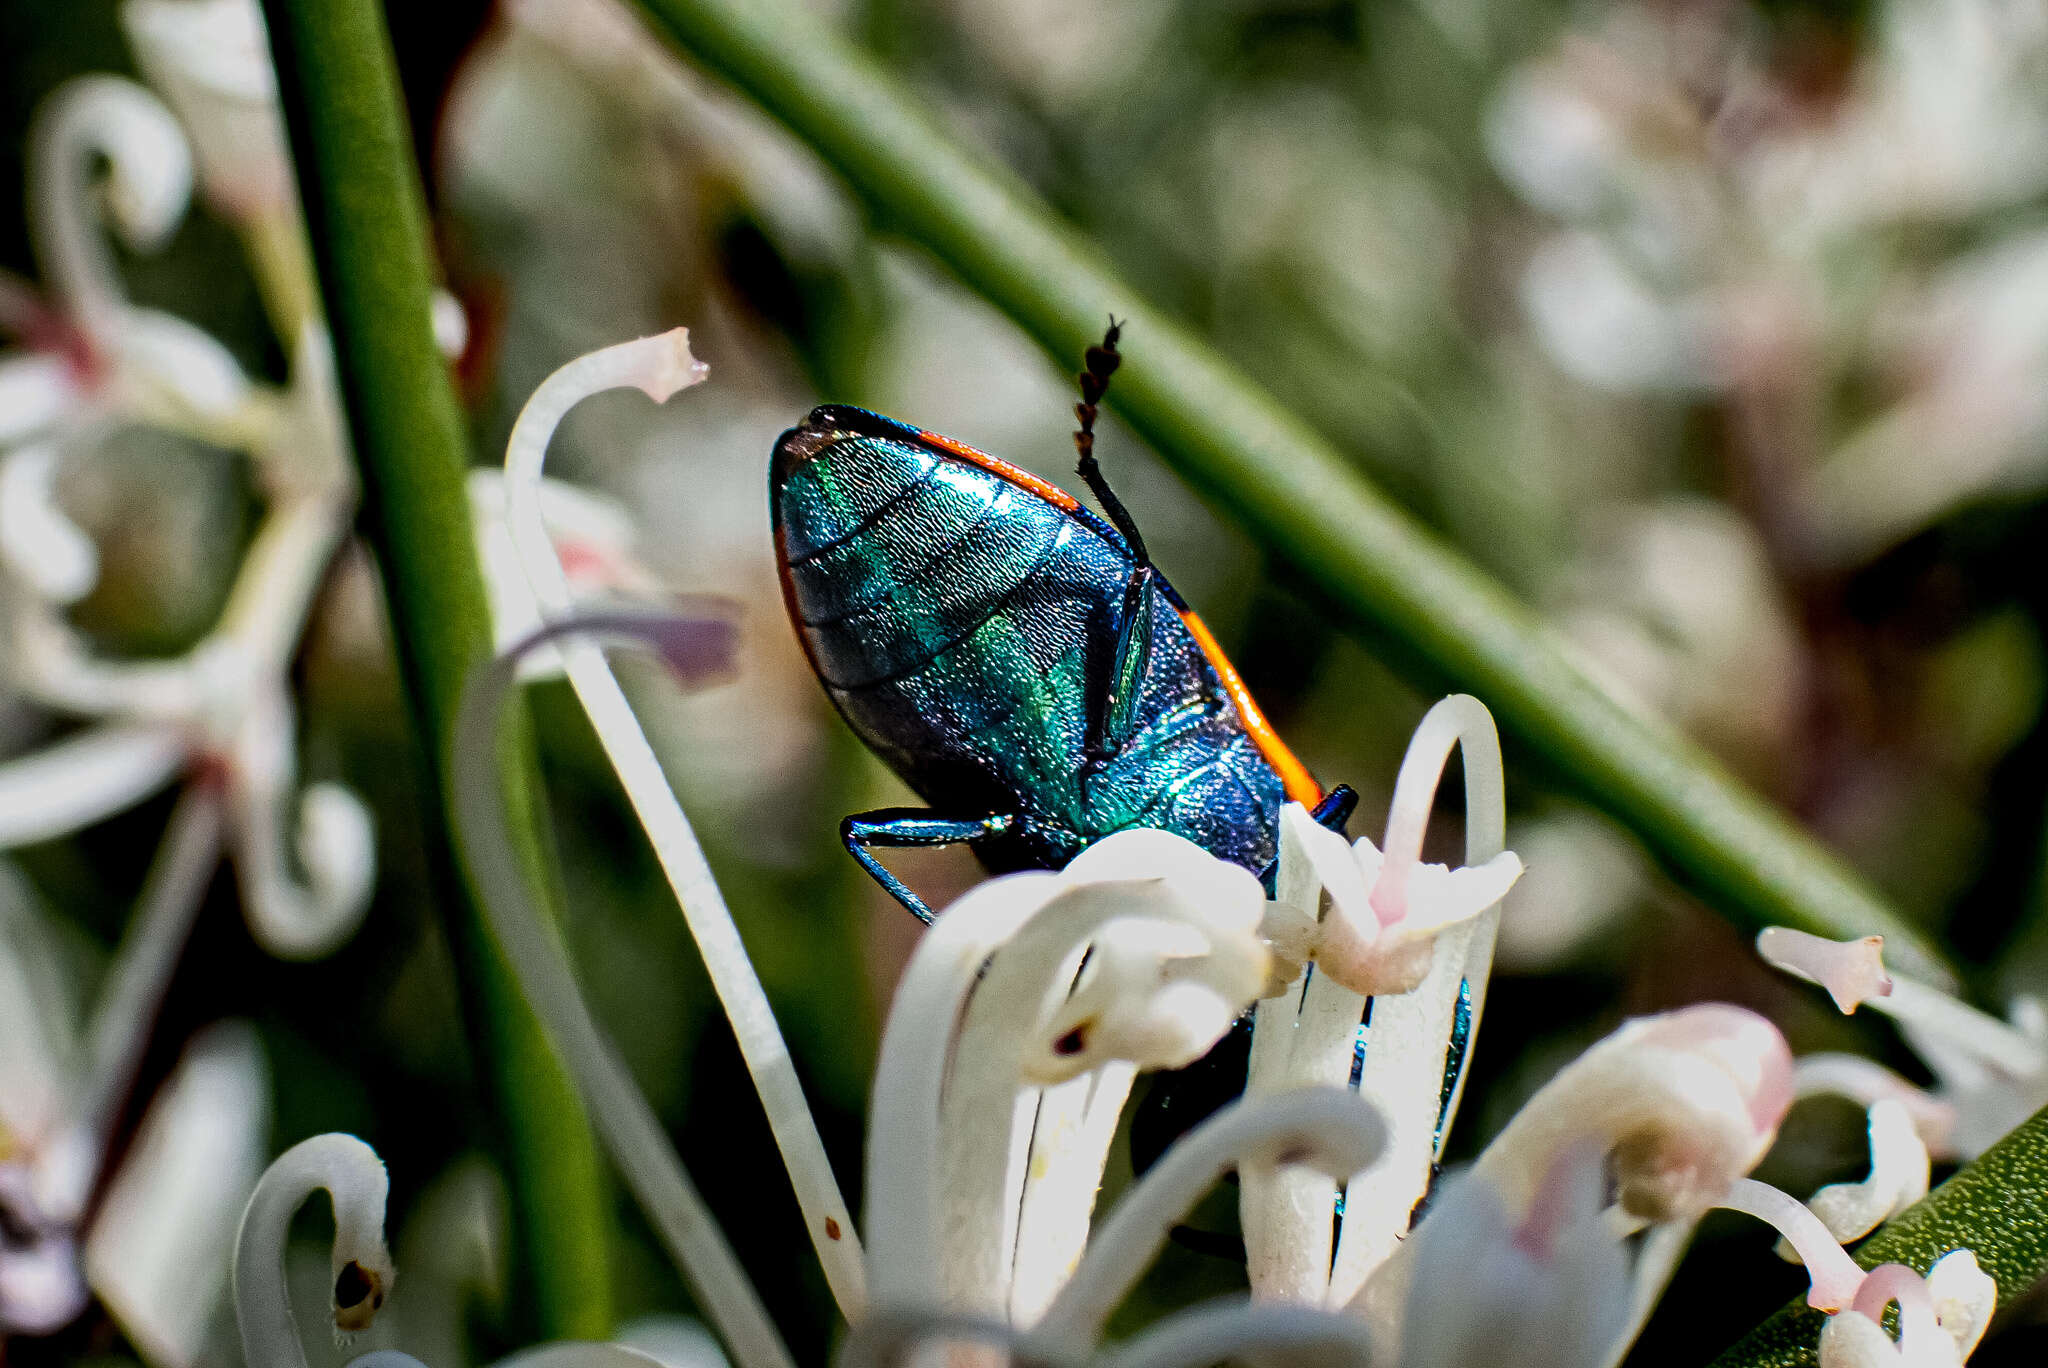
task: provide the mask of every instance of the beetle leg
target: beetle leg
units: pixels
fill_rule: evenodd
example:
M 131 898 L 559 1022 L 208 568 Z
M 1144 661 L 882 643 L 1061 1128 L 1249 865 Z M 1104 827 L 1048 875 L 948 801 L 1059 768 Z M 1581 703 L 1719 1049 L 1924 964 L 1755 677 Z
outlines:
M 1012 833 L 1019 825 L 1018 817 L 1008 813 L 964 818 L 947 817 L 926 809 L 892 808 L 851 815 L 842 820 L 840 831 L 843 845 L 882 887 L 927 925 L 934 919 L 932 911 L 919 896 L 880 863 L 870 848 L 932 847 L 971 842 Z
M 1091 761 L 1098 766 L 1119 753 L 1140 727 L 1139 703 L 1150 660 L 1150 648 L 1155 618 L 1154 572 L 1149 564 L 1140 564 L 1127 583 L 1117 628 L 1116 640 L 1105 696 L 1094 714 L 1087 749 Z
M 1359 800 L 1357 792 L 1348 785 L 1339 784 L 1328 792 L 1317 804 L 1310 814 L 1316 822 L 1339 834 L 1344 834 L 1345 827 Z

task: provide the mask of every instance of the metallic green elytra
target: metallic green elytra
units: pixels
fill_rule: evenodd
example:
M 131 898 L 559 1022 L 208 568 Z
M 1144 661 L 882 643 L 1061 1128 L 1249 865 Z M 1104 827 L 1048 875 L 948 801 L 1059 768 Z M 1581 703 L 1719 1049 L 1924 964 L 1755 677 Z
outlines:
M 824 406 L 776 442 L 770 477 L 776 548 L 788 609 L 820 681 L 853 730 L 932 806 L 849 817 L 842 832 L 851 852 L 904 904 L 928 919 L 928 909 L 872 856 L 871 847 L 970 843 L 990 869 L 1058 868 L 1100 837 L 1135 825 L 1172 831 L 1257 872 L 1275 859 L 1279 807 L 1291 797 L 1314 806 L 1324 799 L 1310 775 L 1274 735 L 1206 628 L 1144 556 L 1142 542 L 1082 506 L 1068 493 L 980 451 L 854 407 Z M 1321 813 L 1341 824 L 1350 790 L 1337 790 Z

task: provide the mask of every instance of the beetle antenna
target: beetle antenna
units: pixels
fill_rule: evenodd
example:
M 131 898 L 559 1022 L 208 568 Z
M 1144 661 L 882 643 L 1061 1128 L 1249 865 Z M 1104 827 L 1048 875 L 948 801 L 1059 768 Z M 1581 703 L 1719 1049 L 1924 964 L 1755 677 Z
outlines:
M 1087 348 L 1078 380 L 1081 398 L 1075 409 L 1080 428 L 1074 433 L 1078 472 L 1124 540 L 1134 560 L 1141 566 L 1149 565 L 1149 554 L 1127 508 L 1109 487 L 1094 454 L 1094 428 L 1099 412 L 1099 403 L 1122 359 L 1116 345 L 1123 325 L 1111 315 L 1101 343 Z

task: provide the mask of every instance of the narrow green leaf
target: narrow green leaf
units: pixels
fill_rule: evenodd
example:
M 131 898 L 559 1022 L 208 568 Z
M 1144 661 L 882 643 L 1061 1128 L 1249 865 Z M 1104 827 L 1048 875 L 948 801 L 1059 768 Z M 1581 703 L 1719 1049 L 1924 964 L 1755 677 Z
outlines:
M 375 0 L 264 0 L 352 438 L 364 484 L 364 522 L 382 568 L 408 698 L 425 745 L 425 766 L 439 796 L 441 829 L 428 836 L 475 1047 L 504 1132 L 501 1146 L 513 1194 L 518 1285 L 515 1304 L 545 1338 L 605 1339 L 612 1332 L 606 1195 L 593 1137 L 567 1076 L 521 995 L 454 863 L 446 832 L 450 798 L 447 749 L 466 677 L 490 652 L 488 608 L 476 559 L 464 479 L 467 460 L 462 417 L 431 328 L 429 240 L 422 193 L 382 12 Z M 531 743 L 522 729 L 500 757 L 504 791 L 530 881 L 545 890 L 555 883 L 537 828 Z
M 925 247 L 1067 366 L 1101 333 L 1108 312 L 1129 320 L 1112 404 L 1187 481 L 1316 586 L 1355 629 L 1386 645 L 1429 686 L 1449 685 L 1481 696 L 1509 732 L 1635 833 L 1673 872 L 1724 913 L 1749 928 L 1779 923 L 1838 938 L 1881 932 L 1898 966 L 1947 980 L 1937 956 L 1838 859 L 1672 731 L 1627 712 L 1569 661 L 1534 615 L 1453 549 L 1415 523 L 1358 475 L 1323 439 L 1177 321 L 1147 306 L 1025 186 L 955 146 L 874 62 L 783 0 L 639 0 L 649 19 L 690 57 L 765 107 L 831 164 L 892 228 Z
M 2001 1309 L 2048 1275 L 2048 1109 L 2042 1110 L 1916 1204 L 1879 1229 L 1854 1252 L 1857 1262 L 1867 1269 L 1886 1263 L 1903 1263 L 1924 1274 L 1936 1259 L 1957 1248 L 1969 1248 L 1997 1284 Z M 1808 1368 L 1818 1362 L 1816 1349 L 1825 1316 L 1797 1300 L 1760 1326 L 1716 1360 L 1716 1368 Z

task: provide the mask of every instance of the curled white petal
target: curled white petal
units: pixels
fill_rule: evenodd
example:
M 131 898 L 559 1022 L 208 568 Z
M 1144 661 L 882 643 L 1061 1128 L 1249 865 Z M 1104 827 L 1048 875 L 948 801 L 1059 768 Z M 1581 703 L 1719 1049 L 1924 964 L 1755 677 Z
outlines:
M 1497 1185 L 1513 1214 L 1533 1204 L 1553 1156 L 1586 1139 L 1598 1140 L 1612 1153 L 1622 1206 L 1653 1221 L 1686 1219 L 1716 1202 L 1730 1182 L 1746 1174 L 1768 1148 L 1791 1098 L 1791 1060 L 1782 1038 L 1768 1021 L 1743 1009 L 1720 1004 L 1705 1004 L 1628 1022 L 1566 1067 L 1519 1111 L 1473 1166 Z
M 1872 1105 L 1868 1114 L 1871 1162 L 1869 1177 L 1860 1182 L 1829 1185 L 1816 1192 L 1806 1203 L 1837 1241 L 1846 1244 L 1861 1238 L 1897 1211 L 1927 1195 L 1930 1165 L 1928 1150 L 1918 1133 L 1912 1116 L 1903 1103 L 1887 1098 Z M 1780 1241 L 1780 1257 L 1797 1259 L 1790 1245 Z
M 1133 986 L 1135 1001 L 1118 1008 L 1108 1027 L 1116 1045 L 1162 1052 L 1120 1057 L 1143 1068 L 1182 1062 L 1212 1046 L 1265 982 L 1266 952 L 1254 933 L 1265 902 L 1256 878 L 1180 837 L 1160 831 L 1119 832 L 1088 848 L 1048 884 L 1031 886 L 1044 900 L 992 956 L 973 990 L 957 1033 L 948 1087 L 940 1108 L 941 1271 L 949 1302 L 962 1310 L 995 1312 L 1008 1301 L 1010 1237 L 1021 1179 L 1013 1116 L 1031 1069 L 1048 1063 L 1040 1042 L 1051 1038 L 1057 1054 L 1089 1049 L 1085 1035 L 1067 1052 L 1068 1034 L 1057 1029 L 1086 951 L 1115 922 L 1157 924 L 1132 932 L 1109 973 Z M 1119 1058 L 1105 1049 L 1097 1059 Z
M 229 808 L 228 839 L 250 929 L 267 952 L 284 959 L 310 959 L 326 955 L 353 933 L 367 907 L 375 872 L 375 842 L 370 816 L 360 799 L 339 783 L 319 783 L 297 793 L 292 710 L 289 698 L 280 690 L 264 689 L 243 700 L 244 713 L 227 773 Z M 297 877 L 287 857 L 288 841 L 306 877 Z
M 0 457 L 0 565 L 34 591 L 55 604 L 71 604 L 84 597 L 97 583 L 99 568 L 97 546 L 62 509 L 55 498 L 59 448 L 54 444 L 38 443 L 19 447 Z
M 1434 939 L 1447 928 L 1474 919 L 1498 904 L 1522 873 L 1521 861 L 1512 851 L 1502 852 L 1481 865 L 1450 869 L 1440 864 L 1417 865 L 1409 874 L 1404 912 L 1400 920 L 1386 927 L 1339 911 L 1334 904 L 1317 957 L 1318 965 L 1338 981 L 1368 996 L 1397 995 L 1415 990 L 1429 971 Z
M 1026 1080 L 1040 1084 L 1056 1083 L 1112 1061 L 1127 1061 L 1151 1068 L 1179 1068 L 1205 1055 L 1264 983 L 1267 958 L 1262 942 L 1248 933 L 1223 938 L 1183 923 L 1133 918 L 1109 922 L 1091 944 L 1088 960 L 1072 992 L 1034 1036 L 1022 1066 Z
M 305 1368 L 305 1359 L 286 1292 L 284 1262 L 290 1219 L 307 1199 L 322 1189 L 331 1195 L 335 1229 L 330 1264 L 335 1283 L 334 1322 L 342 1330 L 364 1329 L 383 1302 L 396 1276 L 382 1236 L 388 1181 L 382 1162 L 369 1146 L 351 1135 L 325 1134 L 300 1142 L 271 1164 L 257 1184 L 240 1221 L 232 1268 L 234 1297 L 245 1362 L 252 1368 Z
M 851 1318 L 867 1305 L 866 1272 L 859 1240 L 775 1016 L 686 812 L 600 647 L 585 640 L 560 647 L 570 681 L 665 873 L 738 1042 L 805 1218 L 806 1231 L 838 1305 Z M 549 536 L 540 483 L 551 438 L 568 411 L 587 397 L 612 389 L 636 387 L 659 403 L 705 378 L 709 371 L 689 351 L 687 328 L 608 347 L 573 360 L 550 375 L 525 404 L 507 442 L 504 476 L 508 522 L 530 589 L 544 619 L 559 622 L 573 605 L 573 595 L 564 560 Z
M 88 181 L 96 157 L 104 156 L 108 167 L 105 202 L 114 225 L 131 247 L 144 252 L 155 247 L 180 220 L 191 195 L 192 167 L 189 147 L 174 117 L 155 96 L 134 83 L 112 76 L 89 76 L 65 84 L 38 115 L 31 135 L 29 196 L 38 252 L 54 291 L 95 340 L 113 338 L 127 312 L 125 298 L 95 218 L 95 203 Z
M 1958 1361 L 1967 1360 L 1987 1329 L 1997 1304 L 1997 1286 L 1995 1280 L 1983 1271 L 1973 1251 L 1959 1248 L 1938 1259 L 1926 1275 L 1927 1286 L 1940 1326 L 1954 1340 Z
M 1290 1083 L 1349 1081 L 1367 994 L 1375 998 L 1359 1082 L 1393 1128 L 1388 1159 L 1370 1186 L 1348 1194 L 1334 1262 L 1325 1248 L 1331 1194 L 1311 1176 L 1246 1173 L 1240 1202 L 1255 1295 L 1296 1300 L 1347 1303 L 1400 1240 L 1426 1187 L 1462 1088 L 1462 1069 L 1448 1057 L 1456 1033 L 1468 1047 L 1482 1012 L 1500 896 L 1520 873 L 1519 861 L 1505 853 L 1504 786 L 1497 733 L 1489 711 L 1470 695 L 1453 695 L 1437 702 L 1419 723 L 1402 762 L 1390 805 L 1385 852 L 1364 838 L 1348 851 L 1334 834 L 1321 831 L 1297 804 L 1282 808 L 1278 904 L 1267 918 L 1278 958 L 1289 968 L 1312 956 L 1315 970 L 1277 993 L 1271 983 L 1257 1012 L 1249 1087 L 1255 1092 Z M 1464 753 L 1467 867 L 1454 872 L 1420 865 L 1424 833 L 1445 766 L 1454 749 Z M 1441 1099 L 1447 1067 L 1454 1079 L 1447 1105 Z

